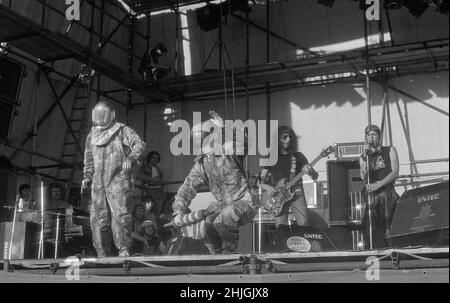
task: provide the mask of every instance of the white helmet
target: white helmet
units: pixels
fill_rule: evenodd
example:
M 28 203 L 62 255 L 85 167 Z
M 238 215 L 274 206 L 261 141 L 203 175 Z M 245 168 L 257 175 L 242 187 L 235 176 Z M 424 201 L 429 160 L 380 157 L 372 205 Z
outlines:
M 92 116 L 93 126 L 96 128 L 101 130 L 106 129 L 115 121 L 115 110 L 111 107 L 109 103 L 105 101 L 99 101 L 95 106 L 92 111 Z

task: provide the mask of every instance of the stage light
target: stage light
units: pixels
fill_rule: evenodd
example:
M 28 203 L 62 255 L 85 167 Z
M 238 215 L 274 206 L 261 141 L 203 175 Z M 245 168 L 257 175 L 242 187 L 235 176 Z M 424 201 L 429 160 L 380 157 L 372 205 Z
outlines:
M 326 6 L 331 8 L 333 5 L 335 1 L 336 0 L 319 0 L 318 3 Z
M 400 9 L 402 6 L 402 0 L 385 0 L 383 6 L 384 8 L 391 9 Z
M 220 3 L 220 4 L 209 3 L 205 6 L 198 9 L 196 11 L 197 22 L 201 30 L 206 31 L 206 32 L 220 27 L 221 17 L 237 11 L 247 12 L 251 12 L 248 2 L 248 0 L 229 0 Z
M 403 4 L 409 11 L 414 17 L 418 18 L 422 16 L 428 8 L 429 6 L 428 2 L 424 0 L 407 0 L 409 1 L 405 1 Z

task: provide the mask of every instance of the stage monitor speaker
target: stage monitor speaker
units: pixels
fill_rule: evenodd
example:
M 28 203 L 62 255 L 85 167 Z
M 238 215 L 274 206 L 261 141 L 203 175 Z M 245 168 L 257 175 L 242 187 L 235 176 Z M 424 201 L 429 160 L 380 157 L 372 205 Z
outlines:
M 14 227 L 14 233 L 12 238 L 11 259 L 20 259 L 37 258 L 37 250 L 34 244 L 34 238 L 35 234 L 39 231 L 39 225 L 34 223 L 26 222 L 15 222 Z M 8 259 L 10 250 L 13 222 L 4 222 L 0 224 L 0 242 L 2 245 L 0 253 L 0 259 Z
M 355 193 L 360 193 L 364 187 L 364 181 L 360 178 L 359 163 L 359 159 L 355 158 L 354 159 L 332 160 L 327 161 L 327 172 L 328 190 L 330 225 L 345 225 L 345 222 L 348 222 L 352 220 L 351 215 L 351 195 Z
M 209 249 L 205 246 L 203 238 L 199 240 L 187 237 L 179 236 L 175 236 L 168 240 L 164 253 L 164 255 L 206 255 L 210 254 Z
M 17 99 L 22 79 L 24 69 L 23 65 L 20 64 L 11 60 L 5 56 L 0 55 L 0 96 L 14 103 Z
M 298 226 L 294 225 L 292 226 L 280 224 L 275 230 L 274 237 L 275 250 L 278 252 L 309 252 L 336 251 L 345 249 L 343 244 L 344 242 L 340 235 L 329 228 L 322 228 L 311 226 Z M 349 232 L 348 235 L 349 239 L 347 242 L 349 247 L 351 244 L 351 237 Z
M 449 224 L 449 181 L 445 182 L 410 190 L 404 193 L 398 203 L 392 221 L 391 228 L 388 233 L 388 239 L 391 245 L 395 247 L 422 246 L 449 246 L 448 232 Z

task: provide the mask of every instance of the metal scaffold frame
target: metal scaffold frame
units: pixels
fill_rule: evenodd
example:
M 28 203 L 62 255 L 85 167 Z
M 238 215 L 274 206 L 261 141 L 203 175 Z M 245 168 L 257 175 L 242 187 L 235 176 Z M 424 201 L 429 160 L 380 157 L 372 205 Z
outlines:
M 448 37 L 427 41 L 421 41 L 400 45 L 395 44 L 393 38 L 389 44 L 383 42 L 383 23 L 385 19 L 392 37 L 392 27 L 388 8 L 378 23 L 381 46 L 369 47 L 367 42 L 368 32 L 367 19 L 363 18 L 366 45 L 364 49 L 321 56 L 298 43 L 274 32 L 270 27 L 271 1 L 266 2 L 266 25 L 262 26 L 250 20 L 248 10 L 244 17 L 236 13 L 230 14 L 236 19 L 244 23 L 246 29 L 245 50 L 246 48 L 245 67 L 204 75 L 182 76 L 158 80 L 158 85 L 147 86 L 133 74 L 133 65 L 142 58 L 134 52 L 134 47 L 140 38 L 149 48 L 150 32 L 150 13 L 170 8 L 178 19 L 178 8 L 186 5 L 199 3 L 204 1 L 176 1 L 170 4 L 165 1 L 153 2 L 148 10 L 147 34 L 143 34 L 135 27 L 136 13 L 125 9 L 118 1 L 108 1 L 107 4 L 117 9 L 117 14 L 107 10 L 105 0 L 81 0 L 82 10 L 91 13 L 90 22 L 72 20 L 63 34 L 48 30 L 45 26 L 50 18 L 64 18 L 64 12 L 53 6 L 49 0 L 33 0 L 41 5 L 41 24 L 32 21 L 14 10 L 11 0 L 5 4 L 0 4 L 0 40 L 8 43 L 7 53 L 14 58 L 31 62 L 44 74 L 53 91 L 55 101 L 38 120 L 37 128 L 58 106 L 70 133 L 71 127 L 66 114 L 62 109 L 60 102 L 76 83 L 79 75 L 67 75 L 56 70 L 52 64 L 57 61 L 71 58 L 76 60 L 95 71 L 96 85 L 92 82 L 89 89 L 95 92 L 98 100 L 102 96 L 126 108 L 127 116 L 131 108 L 143 105 L 146 109 L 149 102 L 166 102 L 197 100 L 210 100 L 231 94 L 245 97 L 247 113 L 249 117 L 249 96 L 256 94 L 266 94 L 266 119 L 271 117 L 270 95 L 279 90 L 319 85 L 329 85 L 341 83 L 354 83 L 365 84 L 367 93 L 367 121 L 372 123 L 370 87 L 372 83 L 378 83 L 384 87 L 383 110 L 381 127 L 392 145 L 392 136 L 388 97 L 388 90 L 393 91 L 432 109 L 448 117 L 448 113 L 420 99 L 389 84 L 389 79 L 400 76 L 448 71 Z M 250 27 L 266 33 L 266 64 L 250 66 L 250 44 L 249 33 Z M 306 54 L 304 59 L 282 62 L 272 62 L 270 56 L 270 47 L 271 39 L 275 39 L 301 50 Z M 124 70 L 102 57 L 104 48 L 108 44 L 126 53 L 128 57 L 128 66 Z M 89 35 L 89 47 L 85 46 L 69 37 L 75 26 Z M 61 94 L 57 95 L 50 79 L 52 76 L 64 79 L 69 84 Z M 128 29 L 128 42 L 126 46 L 113 41 L 113 37 L 122 26 Z M 101 77 L 111 79 L 124 88 L 101 90 Z M 396 105 L 407 142 L 409 137 L 409 125 L 403 118 L 403 114 L 397 99 Z M 13 147 L 24 150 L 23 145 L 34 136 L 34 130 L 30 130 Z M 107 34 L 104 29 L 106 21 L 112 22 L 116 25 Z M 144 102 L 133 102 L 133 93 L 144 96 Z M 117 93 L 126 93 L 125 103 L 113 95 Z M 147 139 L 147 116 L 144 116 L 144 138 Z M 415 164 L 411 164 L 411 176 L 418 176 Z M 408 144 L 410 163 L 415 161 L 409 142 Z M 59 167 L 68 167 L 64 161 L 55 161 Z M 83 143 L 75 140 L 79 153 Z M 73 163 L 70 167 L 80 167 L 79 163 Z M 45 158 L 54 161 L 50 156 Z M 37 155 L 34 151 L 28 151 Z

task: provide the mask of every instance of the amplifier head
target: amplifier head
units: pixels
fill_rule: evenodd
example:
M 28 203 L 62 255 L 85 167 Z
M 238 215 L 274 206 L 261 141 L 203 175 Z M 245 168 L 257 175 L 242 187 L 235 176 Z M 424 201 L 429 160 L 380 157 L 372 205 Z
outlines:
M 335 155 L 336 159 L 351 158 L 358 158 L 364 151 L 364 147 L 365 143 L 363 142 L 352 142 L 348 143 L 336 143 Z

